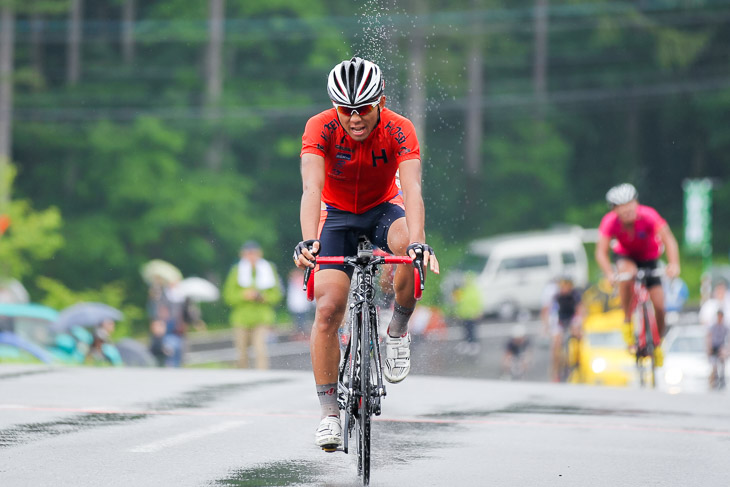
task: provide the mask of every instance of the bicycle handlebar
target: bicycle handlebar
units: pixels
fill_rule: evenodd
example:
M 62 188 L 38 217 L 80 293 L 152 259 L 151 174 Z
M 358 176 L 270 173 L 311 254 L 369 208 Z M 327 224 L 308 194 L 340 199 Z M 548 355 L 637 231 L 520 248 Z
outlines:
M 422 260 L 412 258 L 405 256 L 374 256 L 363 265 L 408 264 L 414 264 L 414 279 L 417 284 L 414 287 L 414 296 L 416 300 L 420 300 L 422 296 L 422 292 L 425 288 L 425 271 Z M 323 256 L 316 258 L 315 264 L 326 264 L 360 266 L 364 263 L 357 257 L 333 256 Z M 314 267 L 308 267 L 305 271 L 303 286 L 303 290 L 307 292 L 307 299 L 311 302 L 314 298 Z

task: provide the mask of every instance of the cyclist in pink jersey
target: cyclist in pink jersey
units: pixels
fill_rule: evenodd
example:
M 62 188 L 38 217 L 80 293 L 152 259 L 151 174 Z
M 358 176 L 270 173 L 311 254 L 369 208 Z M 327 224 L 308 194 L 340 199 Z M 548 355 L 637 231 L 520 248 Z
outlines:
M 295 247 L 294 262 L 300 268 L 313 267 L 316 256 L 348 256 L 356 254 L 358 237 L 365 234 L 375 246 L 391 253 L 422 259 L 423 265 L 438 274 L 439 268 L 433 249 L 425 243 L 425 212 L 421 189 L 421 163 L 418 141 L 411 121 L 385 108 L 384 84 L 379 66 L 369 61 L 355 57 L 335 66 L 329 74 L 327 92 L 334 106 L 308 119 L 302 140 L 301 169 L 303 188 L 300 210 L 300 218 L 303 240 Z M 316 388 L 321 410 L 321 420 L 315 435 L 315 444 L 328 451 L 342 444 L 342 428 L 337 400 L 337 378 L 340 355 L 338 329 L 343 320 L 350 286 L 351 268 L 345 266 L 321 265 L 315 284 L 316 313 L 311 333 L 310 349 Z M 415 308 L 413 270 L 399 265 L 394 280 L 395 298 L 394 309 L 385 340 L 384 377 L 390 382 L 401 382 L 410 371 L 410 337 L 407 323 Z M 401 197 L 396 181 L 397 172 L 400 176 Z
M 612 210 L 604 216 L 599 227 L 599 239 L 596 246 L 595 257 L 598 264 L 608 279 L 615 283 L 617 274 L 635 274 L 638 268 L 655 269 L 662 252 L 666 250 L 668 263 L 665 269 L 666 276 L 670 278 L 677 277 L 680 272 L 679 253 L 677 241 L 665 220 L 653 208 L 638 204 L 638 194 L 633 185 L 625 183 L 609 189 L 606 198 Z M 664 296 L 660 278 L 653 276 L 646 279 L 650 297 L 655 310 L 657 325 L 661 336 L 665 335 Z M 624 321 L 630 331 L 625 336 L 630 336 L 631 308 L 634 285 L 633 281 L 620 281 L 619 292 L 624 313 Z M 613 238 L 614 242 L 611 257 L 609 252 Z M 615 262 L 615 271 L 612 263 L 612 257 Z

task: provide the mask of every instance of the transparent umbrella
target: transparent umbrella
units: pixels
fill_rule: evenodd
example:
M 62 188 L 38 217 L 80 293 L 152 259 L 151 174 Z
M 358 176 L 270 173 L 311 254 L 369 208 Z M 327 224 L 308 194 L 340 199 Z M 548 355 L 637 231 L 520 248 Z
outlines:
M 210 302 L 217 301 L 220 297 L 220 292 L 216 285 L 205 279 L 198 277 L 190 277 L 183 280 L 174 286 L 171 291 L 180 302 L 186 298 L 199 302 Z
M 22 284 L 17 279 L 10 279 L 8 280 L 0 280 L 0 303 L 13 304 L 24 304 L 29 303 L 29 294 Z
M 182 280 L 182 274 L 180 270 L 172 264 L 166 261 L 158 259 L 153 259 L 142 266 L 141 270 L 141 274 L 144 280 L 149 284 L 159 283 L 168 284 L 177 283 Z

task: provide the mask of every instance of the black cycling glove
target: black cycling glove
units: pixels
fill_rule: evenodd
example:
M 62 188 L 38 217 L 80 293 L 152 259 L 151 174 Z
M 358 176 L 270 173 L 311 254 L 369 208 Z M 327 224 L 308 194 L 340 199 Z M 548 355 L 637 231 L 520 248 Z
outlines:
M 410 256 L 410 250 L 414 250 L 416 254 L 416 259 L 423 259 L 424 254 L 427 250 L 431 256 L 435 256 L 435 253 L 432 247 L 427 244 L 423 243 L 412 243 L 407 247 L 406 254 Z
M 321 244 L 319 240 L 315 239 L 311 239 L 309 240 L 301 241 L 295 248 L 293 256 L 293 260 L 297 261 L 303 250 L 306 248 L 316 256 L 320 251 L 314 252 L 313 247 L 315 242 L 320 244 L 321 249 Z

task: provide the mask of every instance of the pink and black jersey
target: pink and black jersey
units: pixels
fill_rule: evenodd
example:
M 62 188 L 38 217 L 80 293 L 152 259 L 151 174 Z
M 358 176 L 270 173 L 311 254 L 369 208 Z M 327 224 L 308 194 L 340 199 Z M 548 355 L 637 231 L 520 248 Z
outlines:
M 629 227 L 624 226 L 618 218 L 615 212 L 611 211 L 603 217 L 599 227 L 599 234 L 611 239 L 616 239 L 612 250 L 619 255 L 629 257 L 638 261 L 648 261 L 658 259 L 663 251 L 663 247 L 659 236 L 659 232 L 666 222 L 657 211 L 650 207 L 642 205 L 638 205 L 636 221 Z

